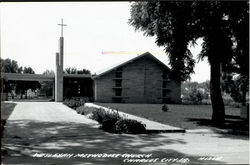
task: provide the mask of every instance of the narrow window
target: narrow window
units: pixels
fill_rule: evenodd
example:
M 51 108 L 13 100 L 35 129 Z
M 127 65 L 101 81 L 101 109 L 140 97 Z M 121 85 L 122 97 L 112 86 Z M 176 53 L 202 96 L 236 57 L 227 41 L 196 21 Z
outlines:
M 167 73 L 165 71 L 163 74 L 163 78 L 165 81 L 168 77 L 167 78 Z
M 122 85 L 122 80 L 116 80 L 115 83 L 115 87 L 121 87 Z
M 115 74 L 116 78 L 122 78 L 122 72 L 116 72 Z
M 162 87 L 165 88 L 167 87 L 167 82 L 165 81 L 163 81 Z
M 167 90 L 163 90 L 162 92 L 162 96 L 165 97 L 167 96 Z
M 122 96 L 122 89 L 116 89 L 115 92 L 115 96 Z
M 115 70 L 119 72 L 120 71 L 121 72 L 122 71 L 122 67 L 119 67 Z

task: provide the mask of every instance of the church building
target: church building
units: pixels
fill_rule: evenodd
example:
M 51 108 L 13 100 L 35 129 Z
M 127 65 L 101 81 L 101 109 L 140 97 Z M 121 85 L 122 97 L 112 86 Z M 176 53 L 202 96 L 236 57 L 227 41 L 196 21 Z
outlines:
M 56 54 L 56 65 L 55 76 L 37 74 L 33 74 L 1 73 L 7 82 L 12 80 L 17 81 L 17 80 L 24 81 L 53 81 L 52 97 L 57 102 L 62 102 L 65 98 L 78 97 L 83 97 L 94 98 L 94 102 L 105 102 L 110 103 L 114 102 L 121 103 L 181 103 L 181 82 L 177 82 L 170 78 L 171 70 L 164 63 L 148 52 L 147 52 L 136 57 L 112 68 L 104 71 L 94 76 L 87 74 L 64 74 L 63 69 L 64 46 L 63 27 L 64 25 L 62 19 L 61 27 L 61 36 L 59 39 L 59 50 Z
M 108 70 L 102 72 L 93 77 L 94 81 L 94 96 L 95 102 L 104 102 L 111 103 L 109 102 L 126 103 L 180 103 L 181 101 L 180 94 L 181 96 L 181 83 L 170 79 L 170 69 L 163 63 L 151 54 L 147 52 L 112 68 Z

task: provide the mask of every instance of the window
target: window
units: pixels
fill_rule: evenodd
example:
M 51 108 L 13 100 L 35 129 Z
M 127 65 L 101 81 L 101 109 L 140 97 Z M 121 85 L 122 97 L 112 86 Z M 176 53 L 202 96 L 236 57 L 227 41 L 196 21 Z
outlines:
M 122 85 L 122 80 L 116 80 L 115 83 L 115 87 L 121 87 Z
M 116 70 L 115 75 L 116 78 L 122 78 L 122 67 L 118 67 Z
M 120 72 L 122 71 L 122 67 L 118 67 L 116 70 L 117 72 L 121 71 Z
M 116 78 L 122 78 L 122 72 L 116 72 L 115 75 Z
M 167 87 L 167 82 L 165 81 L 163 81 L 162 87 L 165 88 Z
M 162 96 L 165 97 L 167 96 L 167 90 L 163 90 L 162 92 Z
M 122 96 L 122 89 L 116 89 L 115 92 L 115 96 Z
M 163 79 L 168 79 L 167 73 L 165 71 L 163 74 Z

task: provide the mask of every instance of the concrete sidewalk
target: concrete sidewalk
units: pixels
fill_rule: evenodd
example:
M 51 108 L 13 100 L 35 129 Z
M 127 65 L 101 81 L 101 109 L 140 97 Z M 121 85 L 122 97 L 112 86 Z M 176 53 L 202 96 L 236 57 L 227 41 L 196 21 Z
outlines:
M 69 122 L 82 123 L 86 124 L 93 125 L 97 124 L 97 122 L 93 120 L 89 119 L 82 115 L 77 115 L 75 111 L 61 103 L 53 102 L 14 102 L 17 104 L 13 112 L 9 118 L 8 121 L 24 120 L 33 120 L 43 122 Z
M 189 164 L 224 164 L 228 163 L 235 164 L 249 164 L 249 141 L 248 137 L 222 134 L 212 132 L 206 133 L 195 132 L 177 133 L 137 134 L 139 135 L 117 134 L 108 133 L 96 128 L 98 125 L 96 122 L 76 113 L 75 111 L 65 106 L 61 103 L 56 103 L 50 102 L 46 103 L 26 102 L 17 102 L 17 105 L 7 122 L 3 142 L 3 147 L 8 153 L 3 160 L 4 164 L 27 165 L 66 165 L 78 165 L 107 164 L 111 165 L 120 164 L 132 164 L 125 162 L 136 158 L 123 156 L 106 158 L 83 157 L 83 154 L 111 154 L 130 155 L 148 154 L 150 159 L 156 160 L 156 162 L 148 163 L 134 163 L 137 164 L 169 164 L 170 158 L 178 160 L 185 157 Z M 48 157 L 54 154 L 69 154 L 74 155 L 71 157 Z M 173 162 L 176 164 L 182 164 L 184 163 Z M 40 156 L 47 153 L 47 156 Z

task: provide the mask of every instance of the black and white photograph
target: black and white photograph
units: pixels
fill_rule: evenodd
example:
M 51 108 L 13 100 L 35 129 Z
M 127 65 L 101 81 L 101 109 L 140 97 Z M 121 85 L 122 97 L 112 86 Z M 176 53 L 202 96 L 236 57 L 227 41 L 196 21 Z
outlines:
M 154 165 L 217 164 L 249 164 L 249 4 L 249 0 L 234 1 L 169 0 L 165 1 L 106 1 L 2 2 L 0 6 L 1 110 L 1 165 L 99 165 L 138 164 Z

